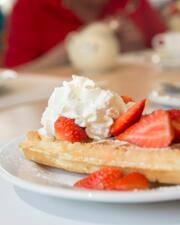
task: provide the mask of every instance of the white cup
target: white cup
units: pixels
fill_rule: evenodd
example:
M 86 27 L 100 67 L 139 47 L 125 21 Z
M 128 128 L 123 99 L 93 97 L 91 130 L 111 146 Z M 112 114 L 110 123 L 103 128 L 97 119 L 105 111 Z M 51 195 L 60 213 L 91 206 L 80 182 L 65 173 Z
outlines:
M 160 34 L 159 34 L 154 37 L 152 41 L 152 45 L 155 50 L 156 51 L 162 55 L 164 56 L 176 58 L 180 58 L 180 32 L 168 32 Z

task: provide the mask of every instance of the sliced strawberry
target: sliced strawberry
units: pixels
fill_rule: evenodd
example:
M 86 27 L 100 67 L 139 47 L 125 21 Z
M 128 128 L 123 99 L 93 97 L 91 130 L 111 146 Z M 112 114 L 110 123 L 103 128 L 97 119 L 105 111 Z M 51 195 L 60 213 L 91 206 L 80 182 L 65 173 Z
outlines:
M 115 187 L 115 181 L 116 181 L 122 177 L 122 173 L 120 169 L 116 168 L 103 168 L 78 181 L 74 184 L 75 187 L 82 188 L 92 189 L 101 190 L 113 190 Z
M 134 101 L 131 97 L 127 96 L 121 96 L 122 100 L 123 98 L 124 103 L 126 103 L 126 104 L 130 102 L 134 102 Z
M 142 189 L 140 190 L 148 189 L 150 185 L 149 186 L 149 181 L 147 179 L 143 174 L 137 172 L 134 172 L 130 173 L 122 178 L 116 182 L 116 190 L 127 191 L 137 189 Z
M 149 183 L 145 176 L 140 173 L 136 172 L 130 173 L 124 177 L 120 169 L 116 168 L 103 168 L 78 181 L 74 184 L 75 187 L 82 188 L 100 190 L 119 190 L 123 191 L 137 189 L 145 189 L 149 188 Z
M 72 142 L 83 142 L 87 140 L 88 138 L 84 128 L 81 127 L 76 124 L 75 123 L 73 119 L 71 119 L 64 117 L 60 116 L 56 121 L 54 126 L 55 130 L 55 135 L 58 140 L 60 140 Z
M 180 142 L 180 108 L 179 110 L 177 109 L 171 109 L 173 110 L 168 110 L 170 117 L 171 123 L 175 133 L 175 140 L 176 142 Z
M 110 130 L 110 134 L 114 136 L 116 136 L 123 132 L 126 129 L 132 125 L 139 120 L 141 116 L 144 109 L 146 100 L 142 100 L 134 105 L 126 112 L 120 115 L 115 121 L 112 126 Z
M 171 144 L 172 141 L 174 137 L 174 133 L 170 120 L 169 113 L 166 111 L 162 110 L 158 110 L 144 117 L 138 122 L 132 126 L 123 133 L 118 136 L 117 139 L 130 142 L 131 143 L 138 145 L 142 147 L 166 147 Z

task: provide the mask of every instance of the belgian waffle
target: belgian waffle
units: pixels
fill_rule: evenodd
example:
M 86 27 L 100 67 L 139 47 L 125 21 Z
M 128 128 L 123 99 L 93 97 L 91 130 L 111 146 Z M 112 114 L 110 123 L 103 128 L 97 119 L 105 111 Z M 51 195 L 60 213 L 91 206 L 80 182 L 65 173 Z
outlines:
M 27 135 L 25 140 L 20 145 L 21 148 L 26 158 L 35 162 L 45 165 L 62 169 L 73 172 L 82 173 L 90 173 L 103 167 L 117 167 L 121 169 L 126 173 L 130 171 L 138 171 L 145 175 L 150 181 L 155 182 L 155 181 L 168 184 L 180 184 L 180 143 L 166 148 L 143 148 L 127 143 L 121 143 L 117 141 L 109 139 L 110 140 L 95 141 L 84 143 L 77 142 L 73 143 L 57 140 L 53 137 L 48 137 L 40 135 L 37 131 L 30 131 Z

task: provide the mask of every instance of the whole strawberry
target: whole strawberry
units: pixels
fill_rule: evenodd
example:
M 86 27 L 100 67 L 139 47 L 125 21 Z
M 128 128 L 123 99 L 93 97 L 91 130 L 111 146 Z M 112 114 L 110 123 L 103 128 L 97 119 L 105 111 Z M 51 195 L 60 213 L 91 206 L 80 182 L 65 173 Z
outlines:
M 54 126 L 55 130 L 55 135 L 58 140 L 73 142 L 83 142 L 87 141 L 88 137 L 86 133 L 84 128 L 81 127 L 76 124 L 75 123 L 73 119 L 65 118 L 67 117 L 60 116 L 56 121 Z

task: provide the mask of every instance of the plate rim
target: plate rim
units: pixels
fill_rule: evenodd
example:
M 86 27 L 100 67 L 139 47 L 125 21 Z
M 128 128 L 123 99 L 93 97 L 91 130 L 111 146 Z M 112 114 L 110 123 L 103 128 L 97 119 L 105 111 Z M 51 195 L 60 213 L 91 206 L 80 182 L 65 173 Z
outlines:
M 160 202 L 167 201 L 176 200 L 180 199 L 180 188 L 178 192 L 177 186 L 166 187 L 166 189 L 162 191 L 151 190 L 149 191 L 135 191 L 127 192 L 109 191 L 85 190 L 73 188 L 68 189 L 64 187 L 53 187 L 35 183 L 24 179 L 14 175 L 7 171 L 0 163 L 0 177 L 12 184 L 22 189 L 41 194 L 48 196 L 61 198 L 66 199 L 88 201 L 94 202 L 115 203 L 145 203 Z M 0 147 L 0 155 L 12 144 L 18 144 L 20 140 L 26 136 L 24 134 L 13 139 Z

